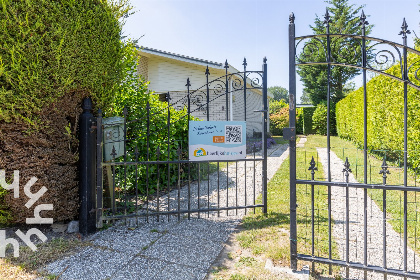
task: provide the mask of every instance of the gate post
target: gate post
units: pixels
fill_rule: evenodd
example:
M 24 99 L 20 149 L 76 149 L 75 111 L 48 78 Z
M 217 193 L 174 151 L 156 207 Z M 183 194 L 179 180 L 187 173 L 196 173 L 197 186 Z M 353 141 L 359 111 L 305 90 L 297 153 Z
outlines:
M 103 228 L 102 214 L 103 202 L 103 169 L 102 165 L 103 157 L 103 153 L 102 149 L 103 147 L 102 138 L 103 140 L 102 133 L 102 112 L 99 108 L 98 115 L 96 123 L 97 128 L 96 131 L 96 228 Z
M 79 195 L 80 199 L 79 222 L 79 232 L 84 235 L 95 232 L 96 228 L 96 223 L 95 225 L 96 218 L 94 208 L 95 210 L 95 155 L 96 137 L 92 126 L 95 119 L 92 113 L 92 102 L 90 98 L 83 99 L 83 112 L 80 117 L 80 180 Z
M 267 61 L 266 57 L 264 57 L 263 62 L 263 127 L 262 140 L 264 146 L 263 147 L 263 164 L 262 168 L 263 178 L 263 213 L 266 214 L 268 205 L 267 200 L 267 180 L 268 182 L 267 173 L 267 134 L 268 112 L 268 106 L 267 101 L 268 103 L 267 90 Z
M 290 137 L 289 140 L 290 173 L 290 243 L 291 265 L 291 270 L 297 270 L 297 235 L 296 212 L 296 201 L 297 203 L 296 194 L 296 144 L 295 137 Z M 292 12 L 289 17 L 289 88 L 289 127 L 291 131 L 294 131 L 296 120 L 296 113 L 295 109 L 296 103 L 296 83 L 295 46 L 295 25 L 294 23 L 295 17 Z

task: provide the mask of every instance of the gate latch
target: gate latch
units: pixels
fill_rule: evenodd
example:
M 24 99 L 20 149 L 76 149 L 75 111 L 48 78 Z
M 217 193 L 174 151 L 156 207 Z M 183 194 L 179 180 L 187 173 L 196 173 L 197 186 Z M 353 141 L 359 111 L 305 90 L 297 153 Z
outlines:
M 289 140 L 289 141 L 297 139 L 296 138 L 296 132 L 294 127 L 288 127 L 283 129 L 283 139 L 285 140 Z

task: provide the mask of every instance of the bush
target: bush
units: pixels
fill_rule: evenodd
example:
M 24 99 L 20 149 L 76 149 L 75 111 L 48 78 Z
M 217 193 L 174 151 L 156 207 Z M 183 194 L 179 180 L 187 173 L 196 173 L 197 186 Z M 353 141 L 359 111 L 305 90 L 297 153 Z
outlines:
M 110 4 L 106 1 L 94 0 L 66 1 L 62 0 L 52 1 L 33 0 L 21 1 L 2 1 L 0 17 L 0 93 L 0 169 L 6 169 L 8 179 L 13 174 L 13 170 L 20 170 L 21 194 L 25 183 L 34 175 L 38 180 L 31 192 L 36 192 L 44 185 L 48 190 L 36 204 L 50 203 L 54 204 L 54 211 L 45 211 L 41 216 L 52 218 L 56 221 L 69 220 L 78 215 L 78 142 L 77 127 L 83 98 L 90 96 L 96 104 L 108 113 L 111 109 L 114 98 L 124 78 L 125 65 L 124 58 L 129 47 L 120 42 L 121 25 L 118 19 L 128 11 L 124 0 L 118 5 Z M 18 200 L 9 191 L 4 199 L 15 222 L 24 222 L 27 217 L 33 217 L 33 208 L 27 210 L 24 205 L 28 199 L 22 194 Z
M 304 129 L 303 128 L 304 126 L 303 111 L 304 108 L 296 108 L 296 133 L 299 134 L 303 134 Z
M 366 87 L 368 108 L 367 117 L 367 128 L 368 132 L 367 137 L 368 150 L 388 150 L 387 155 L 388 159 L 397 159 L 401 154 L 398 150 L 403 150 L 404 144 L 404 129 L 403 125 L 404 121 L 404 102 L 403 83 L 382 75 L 373 78 L 368 82 Z M 360 147 L 364 147 L 364 120 L 363 87 L 351 93 L 337 104 L 337 130 L 340 137 L 352 140 Z M 420 152 L 418 148 L 418 144 L 420 137 L 420 115 L 418 114 L 420 107 L 420 97 L 418 91 L 408 85 L 408 148 L 409 152 L 408 161 L 409 165 L 415 168 L 420 167 Z M 395 76 L 401 76 L 401 69 L 399 63 L 385 72 Z M 409 54 L 408 59 L 409 66 L 420 58 L 414 54 Z M 416 81 L 414 66 L 409 73 L 409 77 L 411 81 Z
M 280 109 L 279 113 L 270 114 L 269 119 L 270 117 L 270 130 L 273 135 L 283 135 L 283 128 L 288 127 L 289 125 L 289 107 L 287 106 Z
M 319 103 L 321 104 L 318 104 L 313 114 L 312 119 L 312 125 L 313 131 L 317 134 L 323 135 L 327 135 L 327 107 L 328 106 L 323 103 Z M 330 104 L 330 135 L 335 135 L 336 133 L 335 108 L 334 104 Z
M 278 113 L 281 109 L 289 105 L 283 100 L 270 100 L 269 105 L 269 115 Z
M 303 134 L 306 135 L 313 134 L 314 132 L 312 127 L 313 127 L 312 121 L 312 117 L 316 108 L 317 107 L 305 107 L 303 108 L 302 109 L 302 114 L 301 118 L 303 129 Z

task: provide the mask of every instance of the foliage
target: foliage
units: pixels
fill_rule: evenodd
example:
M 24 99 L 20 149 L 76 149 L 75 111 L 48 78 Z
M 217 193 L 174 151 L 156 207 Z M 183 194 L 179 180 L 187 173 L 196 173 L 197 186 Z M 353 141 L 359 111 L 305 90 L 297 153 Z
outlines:
M 269 107 L 269 114 L 274 114 L 278 113 L 281 109 L 289 105 L 283 100 L 270 100 Z
M 398 150 L 403 150 L 404 143 L 403 139 L 404 131 L 403 122 L 404 124 L 404 105 L 403 83 L 382 75 L 371 79 L 367 84 L 366 90 L 367 94 L 367 102 L 368 106 L 367 110 L 367 142 L 369 150 L 388 150 L 387 154 L 387 158 L 392 159 L 396 159 L 400 156 Z M 363 87 L 351 93 L 344 99 L 337 104 L 337 130 L 340 137 L 353 140 L 360 147 L 364 146 L 364 122 Z M 409 149 L 408 164 L 415 168 L 420 167 L 420 152 L 418 148 L 418 139 L 420 139 L 420 116 L 418 112 L 420 108 L 419 92 L 408 85 L 408 151 Z M 401 76 L 401 69 L 399 63 L 386 71 L 390 75 Z M 409 65 L 419 60 L 419 56 L 412 54 L 408 54 L 408 61 Z M 415 69 L 410 69 L 409 73 L 409 77 L 412 81 L 416 81 L 415 76 Z
M 303 109 L 305 108 L 296 108 L 296 134 L 303 134 L 304 119 L 303 118 Z
M 287 106 L 282 108 L 276 113 L 272 114 L 271 113 L 269 117 L 270 119 L 270 132 L 274 135 L 282 135 L 283 133 L 283 128 L 288 127 L 289 125 L 289 106 Z
M 273 99 L 277 101 L 283 100 L 284 102 L 288 104 L 289 102 L 289 97 L 288 90 L 283 87 L 279 86 L 273 86 L 268 88 L 268 92 L 272 94 L 273 95 Z
M 279 115 L 282 109 L 287 107 L 288 109 L 288 105 L 283 101 L 285 100 L 270 100 L 269 108 L 269 112 L 270 124 L 269 122 L 270 127 L 270 131 L 272 135 L 282 135 L 282 128 L 277 128 L 276 126 L 278 123 L 280 117 L 281 119 L 280 115 Z M 288 125 L 288 111 L 287 113 L 287 120 L 282 120 L 282 122 L 287 122 Z M 284 112 L 286 111 L 283 111 L 283 118 L 285 117 Z
M 1 226 L 1 225 L 5 225 L 9 223 L 12 219 L 12 217 L 10 211 L 9 212 L 7 206 L 4 202 L 4 198 L 7 192 L 4 188 L 0 187 L 0 228 Z
M 331 15 L 330 34 L 356 34 L 361 35 L 361 29 L 359 26 L 359 14 L 362 6 L 354 8 L 354 5 L 350 5 L 348 0 L 331 0 L 326 2 L 329 4 L 328 9 Z M 312 104 L 316 105 L 323 101 L 327 101 L 327 65 L 300 66 L 297 71 L 300 76 L 304 86 L 304 92 L 308 93 Z M 361 60 L 361 51 L 359 42 L 354 39 L 344 39 L 336 38 L 331 41 L 331 55 L 338 62 L 354 64 Z M 331 71 L 331 78 L 330 89 L 332 102 L 335 103 L 344 98 L 346 92 L 344 86 L 347 82 L 360 73 L 359 69 L 354 68 L 334 66 Z M 321 51 L 326 48 L 326 37 L 309 40 L 307 47 L 298 55 L 300 61 L 307 62 L 323 62 L 327 61 L 325 52 Z M 326 34 L 326 28 L 324 25 L 324 19 L 316 16 L 314 24 L 311 28 L 314 34 Z M 372 25 L 366 27 L 365 35 L 371 33 Z
M 303 104 L 312 104 L 312 102 L 310 98 L 309 93 L 307 91 L 303 91 L 303 92 L 300 98 L 300 103 Z
M 261 138 L 249 138 L 247 139 L 246 148 L 246 153 L 251 153 L 259 151 L 262 149 L 262 144 L 263 142 Z M 276 142 L 272 137 L 268 137 L 267 140 L 267 148 L 268 150 L 271 146 L 276 144 Z
M 44 108 L 64 95 L 74 92 L 82 92 L 91 96 L 96 104 L 103 108 L 112 103 L 113 97 L 121 81 L 121 74 L 124 67 L 121 63 L 124 53 L 124 46 L 120 39 L 121 27 L 116 14 L 122 9 L 120 13 L 124 14 L 126 5 L 122 2 L 118 5 L 111 6 L 101 0 L 67 1 L 43 1 L 39 0 L 17 1 L 10 1 L 2 0 L 0 23 L 2 48 L 0 48 L 0 101 L 2 105 L 0 109 L 0 120 L 26 122 L 39 127 L 42 123 L 38 116 Z
M 326 103 L 321 103 L 319 104 L 318 104 L 314 112 L 313 111 L 312 121 L 312 125 L 313 131 L 317 134 L 323 135 L 327 135 L 327 105 L 324 104 Z M 336 133 L 335 110 L 335 106 L 334 105 L 330 105 L 330 135 L 335 135 Z
M 274 135 L 283 135 L 283 128 L 289 127 L 289 106 L 282 100 L 278 101 L 270 101 L 269 111 L 270 113 L 269 117 L 270 119 L 270 132 Z M 303 121 L 301 117 L 302 116 L 302 112 L 301 108 L 297 108 L 296 113 L 296 133 L 303 133 Z
M 33 176 L 38 178 L 34 191 L 44 185 L 49 191 L 39 199 L 37 204 L 54 204 L 54 211 L 42 212 L 43 217 L 52 218 L 56 221 L 73 219 L 76 215 L 79 207 L 78 186 L 78 119 L 81 112 L 80 104 L 83 98 L 90 96 L 97 106 L 109 112 L 124 78 L 126 63 L 124 59 L 131 46 L 120 41 L 122 23 L 118 19 L 126 16 L 130 8 L 127 0 L 106 1 L 98 0 L 86 0 L 76 1 L 60 0 L 54 1 L 36 0 L 16 1 L 0 0 L 2 8 L 0 12 L 0 99 L 0 169 L 6 169 L 8 176 L 15 170 L 20 170 L 20 180 L 25 183 Z M 27 217 L 33 216 L 33 208 L 25 209 L 26 196 L 14 200 L 12 192 L 8 192 L 3 199 L 13 216 L 14 222 L 24 222 Z M 19 192 L 23 193 L 23 183 Z
M 138 63 L 136 47 L 132 46 L 131 52 L 128 52 L 124 62 L 126 66 L 124 81 L 116 95 L 114 103 L 109 111 L 109 115 L 116 116 L 123 116 L 124 108 L 127 108 L 127 139 L 131 139 L 126 143 L 127 154 L 125 160 L 123 156 L 115 161 L 138 161 L 143 162 L 149 160 L 177 160 L 178 156 L 182 157 L 187 155 L 188 143 L 188 117 L 186 108 L 183 110 L 177 110 L 170 106 L 168 108 L 168 103 L 159 101 L 158 96 L 149 93 L 147 89 L 147 83 L 143 82 L 138 76 L 136 71 Z M 167 165 L 152 165 L 147 170 L 146 165 L 140 165 L 137 169 L 137 183 L 136 180 L 136 168 L 132 166 L 127 168 L 117 166 L 116 177 L 117 188 L 134 192 L 136 184 L 140 194 L 151 194 L 155 193 L 157 186 L 157 182 L 168 182 L 172 186 L 177 182 L 178 176 L 178 167 L 175 163 L 169 167 L 169 172 Z M 146 178 L 146 173 L 149 173 L 148 183 L 147 187 L 143 178 Z M 168 140 L 168 113 L 170 117 L 169 122 L 169 143 Z M 178 155 L 178 148 L 180 148 L 181 154 Z M 197 120 L 195 117 L 189 117 L 193 120 Z M 136 159 L 136 150 L 137 148 L 138 154 Z M 149 132 L 147 125 L 149 121 Z M 159 178 L 157 175 L 159 169 Z M 125 179 L 127 175 L 127 182 Z
M 301 117 L 303 125 L 303 134 L 306 135 L 313 134 L 314 132 L 312 126 L 312 117 L 316 107 L 306 107 L 302 108 L 302 117 Z

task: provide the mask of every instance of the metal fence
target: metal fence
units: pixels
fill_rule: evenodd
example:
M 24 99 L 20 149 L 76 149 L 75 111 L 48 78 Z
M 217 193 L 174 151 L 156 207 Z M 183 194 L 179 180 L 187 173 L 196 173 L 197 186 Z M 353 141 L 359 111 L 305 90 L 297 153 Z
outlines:
M 289 58 L 290 128 L 285 130 L 285 135 L 290 141 L 290 231 L 291 268 L 296 270 L 298 260 L 328 265 L 330 275 L 335 266 L 345 268 L 345 278 L 375 278 L 391 275 L 420 279 L 420 272 L 416 266 L 418 249 L 417 231 L 418 209 L 417 194 L 420 190 L 417 186 L 415 174 L 411 180 L 407 160 L 409 153 L 407 146 L 407 86 L 420 90 L 417 75 L 410 79 L 407 71 L 414 65 L 407 65 L 407 52 L 420 55 L 420 52 L 407 46 L 407 36 L 410 32 L 404 18 L 401 32 L 403 44 L 366 36 L 365 31 L 367 23 L 363 10 L 360 19 L 361 35 L 343 34 L 330 34 L 330 16 L 327 9 L 324 19 L 326 34 L 295 37 L 295 17 L 291 13 L 289 28 Z M 381 165 L 370 159 L 368 147 L 366 75 L 367 70 L 401 82 L 401 89 L 404 95 L 404 139 L 404 150 L 400 151 L 401 161 L 395 166 L 390 167 L 385 151 L 370 151 L 380 158 Z M 331 98 L 331 75 L 332 67 L 352 67 L 360 70 L 363 76 L 364 100 L 364 148 L 360 151 L 341 150 L 331 146 L 330 102 Z M 296 95 L 296 67 L 310 67 L 314 65 L 325 65 L 327 73 L 327 133 L 326 148 L 309 150 L 297 149 L 301 153 L 298 161 L 294 130 L 296 123 L 295 99 Z M 332 42 L 340 44 L 360 55 L 360 60 L 356 55 L 349 60 L 331 51 Z M 295 54 L 299 48 L 303 50 L 315 50 L 323 54 L 309 61 Z M 383 68 L 372 62 L 385 55 L 389 63 Z M 400 76 L 385 71 L 395 64 L 401 65 Z M 389 182 L 392 173 L 399 174 L 403 179 Z M 339 174 L 332 167 L 332 162 L 342 164 Z M 327 232 L 327 238 L 322 241 L 323 232 Z M 303 178 L 297 178 L 297 174 L 305 174 Z M 298 171 L 304 167 L 307 171 Z M 338 161 L 334 155 L 341 157 Z M 318 169 L 320 163 L 323 170 Z M 399 153 L 393 150 L 394 155 Z M 398 242 L 402 244 L 389 244 Z
M 144 115 L 139 118 L 134 117 L 131 108 L 125 108 L 122 117 L 103 119 L 100 113 L 97 119 L 97 182 L 96 217 L 97 227 L 102 227 L 104 221 L 123 219 L 147 221 L 151 218 L 156 219 L 176 219 L 217 215 L 235 215 L 260 208 L 267 212 L 267 122 L 268 114 L 266 73 L 267 66 L 265 58 L 262 71 L 247 71 L 245 59 L 243 72 L 228 73 L 228 63 L 225 63 L 226 75 L 209 81 L 210 70 L 206 68 L 206 84 L 199 88 L 193 90 L 189 78 L 187 79 L 185 94 L 173 101 L 171 92 L 165 94 L 166 102 L 152 108 L 149 101 L 143 109 Z M 188 124 L 190 120 L 197 120 L 199 115 L 202 120 L 212 121 L 213 116 L 218 120 L 233 120 L 229 110 L 243 110 L 242 120 L 236 117 L 235 121 L 246 121 L 251 114 L 260 115 L 259 128 L 261 132 L 259 139 L 249 135 L 246 158 L 239 160 L 223 160 L 189 161 L 188 146 Z M 250 97 L 249 90 L 254 90 L 260 100 L 261 108 L 250 111 L 250 104 L 245 103 Z M 237 92 L 244 102 L 231 102 L 232 94 Z M 212 114 L 212 110 L 223 111 L 223 116 Z M 222 108 L 215 105 L 216 101 L 226 107 Z M 257 198 L 262 194 L 262 202 Z

